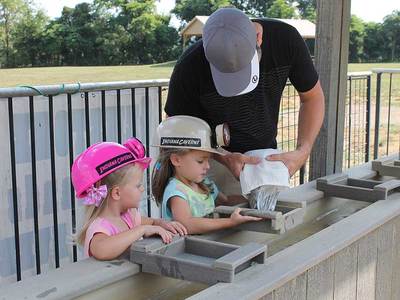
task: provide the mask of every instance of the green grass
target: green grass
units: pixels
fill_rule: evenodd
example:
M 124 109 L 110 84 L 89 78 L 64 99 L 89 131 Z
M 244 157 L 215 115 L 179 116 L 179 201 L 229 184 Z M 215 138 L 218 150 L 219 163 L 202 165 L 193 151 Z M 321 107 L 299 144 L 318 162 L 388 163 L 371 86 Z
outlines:
M 350 65 L 349 63 L 348 71 L 351 72 L 370 71 L 374 68 L 400 68 L 400 63 L 360 63 L 354 64 L 356 63 L 351 63 Z
M 120 81 L 154 79 L 169 79 L 176 61 L 159 64 L 131 66 L 110 66 L 78 67 L 50 67 L 30 68 L 0 69 L 0 87 L 12 87 L 22 85 L 42 85 L 68 83 L 103 82 Z
M 0 87 L 14 87 L 20 85 L 40 85 L 83 82 L 103 82 L 133 80 L 158 79 L 169 78 L 176 61 L 166 62 L 166 63 L 150 65 L 126 66 L 74 67 L 52 67 L 30 68 L 0 69 Z M 349 64 L 348 72 L 361 71 L 369 71 L 373 68 L 400 68 L 400 63 L 394 63 L 388 64 Z M 383 79 L 383 90 L 388 89 L 388 80 L 386 75 Z M 398 82 L 393 86 L 400 86 Z M 394 77 L 400 78 L 400 74 Z M 373 78 L 373 85 L 376 81 Z

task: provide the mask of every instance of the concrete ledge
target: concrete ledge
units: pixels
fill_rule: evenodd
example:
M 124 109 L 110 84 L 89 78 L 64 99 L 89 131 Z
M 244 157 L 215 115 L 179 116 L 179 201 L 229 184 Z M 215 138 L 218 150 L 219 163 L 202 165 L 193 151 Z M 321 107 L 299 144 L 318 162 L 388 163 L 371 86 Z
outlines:
M 108 261 L 98 261 L 92 258 L 90 258 L 50 271 L 44 274 L 25 279 L 19 282 L 11 284 L 1 290 L 0 300 L 31 299 L 43 299 L 47 300 L 54 299 L 69 299 L 77 297 L 140 272 L 140 267 L 125 259 Z

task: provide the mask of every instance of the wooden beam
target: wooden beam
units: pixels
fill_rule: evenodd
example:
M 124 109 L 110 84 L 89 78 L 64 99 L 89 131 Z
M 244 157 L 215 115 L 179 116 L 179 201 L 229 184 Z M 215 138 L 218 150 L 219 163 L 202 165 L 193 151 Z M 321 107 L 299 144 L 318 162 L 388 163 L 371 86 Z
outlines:
M 343 0 L 331 1 L 317 0 L 317 25 L 315 59 L 315 63 L 325 96 L 325 116 L 323 125 L 315 143 L 310 158 L 310 180 L 333 173 L 342 171 L 345 104 L 347 81 L 348 48 L 349 40 L 350 8 L 350 0 Z

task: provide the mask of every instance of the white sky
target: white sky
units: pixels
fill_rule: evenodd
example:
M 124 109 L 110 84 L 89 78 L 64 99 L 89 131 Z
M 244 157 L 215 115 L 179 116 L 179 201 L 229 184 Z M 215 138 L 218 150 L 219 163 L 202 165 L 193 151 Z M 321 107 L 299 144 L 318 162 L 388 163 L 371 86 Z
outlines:
M 400 10 L 400 0 L 351 0 L 351 13 L 356 15 L 365 21 L 382 22 L 383 18 L 394 10 Z M 77 4 L 83 2 L 92 2 L 92 0 L 33 0 L 48 12 L 46 13 L 52 18 L 60 16 L 63 6 L 73 7 Z M 168 14 L 170 10 L 174 7 L 175 0 L 160 0 L 156 2 L 157 8 L 160 13 Z

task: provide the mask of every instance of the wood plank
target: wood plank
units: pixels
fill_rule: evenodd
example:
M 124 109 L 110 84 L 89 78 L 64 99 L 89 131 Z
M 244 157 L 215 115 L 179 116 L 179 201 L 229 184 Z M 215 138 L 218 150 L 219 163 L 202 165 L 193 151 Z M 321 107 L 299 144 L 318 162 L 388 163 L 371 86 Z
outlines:
M 392 270 L 393 248 L 393 232 L 394 230 L 393 221 L 391 221 L 381 227 L 377 231 L 377 243 L 378 247 L 377 252 L 376 284 L 376 299 L 391 299 Z
M 334 173 L 341 172 L 343 165 L 344 132 L 345 124 L 345 114 L 347 83 L 348 60 L 349 50 L 349 39 L 351 15 L 351 0 L 342 0 L 342 10 L 340 20 L 341 25 L 340 42 L 339 48 L 340 48 L 338 84 L 338 105 L 337 118 L 336 141 Z M 340 1 L 331 1 L 335 3 Z
M 313 179 L 336 172 L 341 170 L 343 151 L 344 121 L 345 93 L 347 84 L 348 40 L 348 35 L 350 15 L 350 0 L 331 1 L 317 0 L 317 19 L 316 34 L 315 63 L 325 96 L 325 116 L 323 124 L 312 151 L 310 159 L 310 178 Z
M 395 300 L 400 299 L 400 244 L 400 217 L 397 217 L 393 222 L 394 231 L 393 242 L 393 256 L 392 267 L 393 269 L 392 274 L 391 295 L 391 299 Z
M 356 293 L 357 285 L 356 281 L 357 277 L 357 243 L 353 243 L 353 244 L 336 254 L 334 258 L 335 269 L 334 282 L 334 299 L 349 300 L 356 299 Z
M 274 291 L 274 300 L 289 300 L 287 299 L 296 300 L 304 300 L 306 299 L 307 277 L 307 273 L 303 273 L 297 277 L 287 283 L 281 287 L 280 287 Z
M 273 294 L 272 292 L 268 294 L 258 299 L 261 300 L 274 300 Z
M 329 257 L 328 259 L 311 268 L 307 272 L 307 300 L 333 300 L 333 293 L 334 285 L 333 287 L 334 279 L 334 257 Z
M 358 249 L 357 260 L 358 264 L 357 269 L 357 299 L 367 300 L 369 299 L 374 300 L 375 298 L 376 267 L 377 253 L 377 231 L 375 231 L 362 238 L 358 243 Z
M 275 254 L 267 259 L 264 265 L 256 265 L 237 274 L 234 282 L 228 285 L 224 284 L 217 284 L 189 298 L 192 299 L 256 299 L 282 286 L 316 265 L 356 242 L 358 247 L 357 290 L 357 299 L 370 299 L 371 297 L 361 297 L 365 294 L 369 295 L 370 287 L 363 287 L 372 282 L 372 299 L 375 298 L 375 278 L 377 243 L 375 230 L 382 225 L 400 215 L 400 201 L 389 200 L 376 202 L 352 215 L 297 243 Z M 368 242 L 373 244 L 373 237 L 375 237 L 375 247 L 368 246 Z M 371 275 L 373 280 L 370 280 Z

